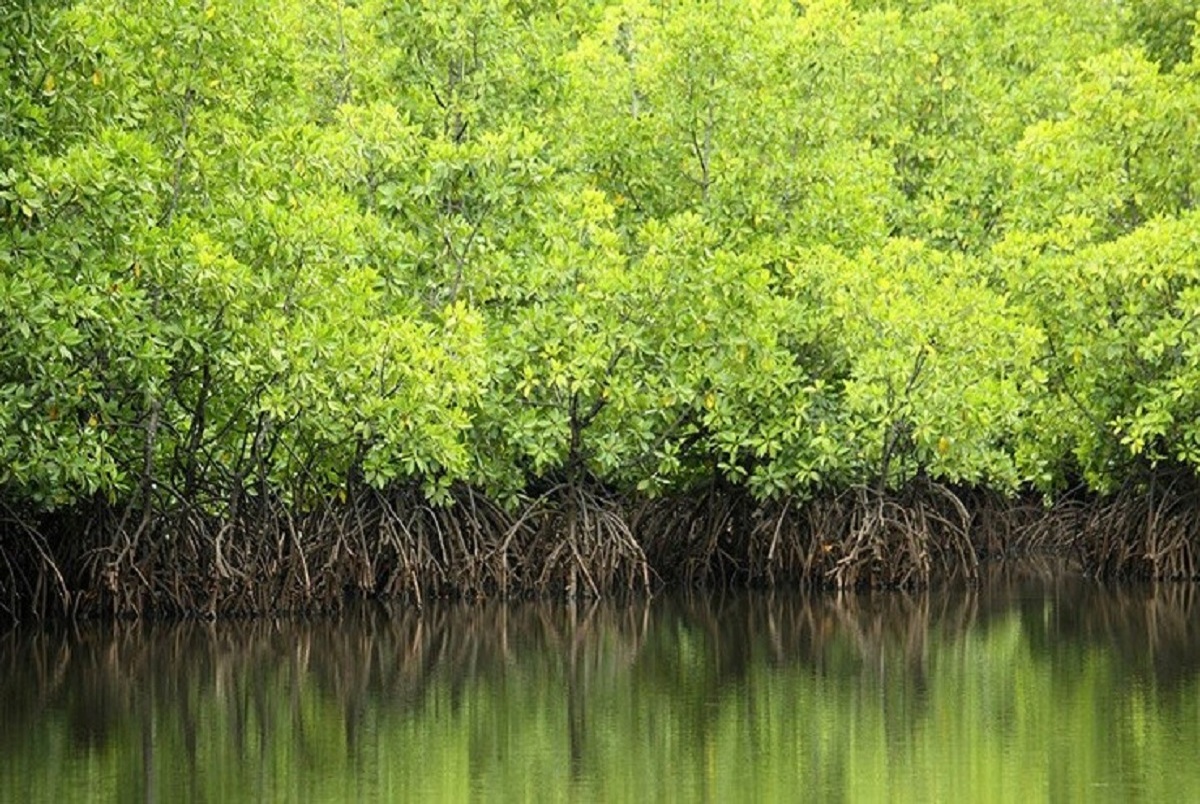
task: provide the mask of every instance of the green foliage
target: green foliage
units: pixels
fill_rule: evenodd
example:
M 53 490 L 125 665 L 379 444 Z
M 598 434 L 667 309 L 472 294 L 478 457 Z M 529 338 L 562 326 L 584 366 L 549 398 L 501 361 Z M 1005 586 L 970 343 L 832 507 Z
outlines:
M 988 287 L 977 260 L 931 249 L 918 242 L 894 240 L 880 251 L 866 251 L 851 259 L 825 254 L 823 269 L 838 342 L 846 349 L 850 368 L 841 405 L 843 438 L 856 445 L 854 475 L 872 477 L 889 486 L 902 485 L 918 471 L 949 482 L 981 484 L 1005 490 L 1014 490 L 1021 480 L 1008 444 L 1029 399 L 1038 397 L 1046 377 L 1035 363 L 1041 352 L 1042 333 L 1011 310 L 1004 296 Z
M 1169 71 L 1177 65 L 1192 61 L 1193 41 L 1196 31 L 1196 21 L 1200 11 L 1200 4 L 1193 0 L 1137 0 L 1130 4 L 1131 22 L 1131 32 L 1144 48 L 1149 59 L 1157 63 L 1164 72 Z
M 436 500 L 463 481 L 508 499 L 566 480 L 654 495 L 721 478 L 766 498 L 872 483 L 898 488 L 917 475 L 1014 491 L 1029 482 L 1049 491 L 1080 476 L 1102 490 L 1162 461 L 1193 467 L 1200 456 L 1193 370 L 1198 93 L 1187 4 L 1144 2 L 1117 9 L 1060 2 L 748 2 L 599 2 L 340 3 L 90 0 L 68 4 L 25 0 L 0 14 L 0 367 L 0 482 L 5 494 L 44 510 L 97 498 L 158 511 L 185 502 L 215 512 L 243 492 L 309 508 L 363 482 L 379 488 L 417 482 Z
M 816 4 L 801 17 L 791 2 L 759 2 L 743 5 L 732 18 L 716 3 L 658 5 L 629 1 L 613 7 L 593 32 L 565 60 L 571 88 L 561 124 L 578 134 L 566 154 L 612 194 L 627 224 L 696 210 L 737 241 L 758 235 L 789 236 L 851 246 L 876 240 L 885 233 L 882 206 L 888 201 L 887 165 L 861 139 L 848 132 L 841 117 L 850 102 L 837 78 L 854 58 L 848 36 L 853 22 L 840 2 Z
M 1192 207 L 1200 187 L 1197 172 L 1197 123 L 1194 111 L 1199 98 L 1195 81 L 1182 75 L 1162 75 L 1136 51 L 1119 50 L 1088 60 L 1073 93 L 1069 116 L 1062 119 L 1042 121 L 1029 128 L 1014 152 L 1014 171 L 1009 226 L 1019 231 L 1038 231 L 1056 227 L 1064 217 L 1085 218 L 1090 224 L 1090 238 L 1109 239 L 1131 231 L 1156 216 L 1173 215 Z
M 5 400 L 3 482 L 45 506 L 69 502 L 75 494 L 102 491 L 110 496 L 129 488 L 124 456 L 136 452 L 136 425 L 143 397 L 166 378 L 168 354 L 163 347 L 164 323 L 153 315 L 154 297 L 143 280 L 137 244 L 151 227 L 166 166 L 150 144 L 141 136 L 110 129 L 99 132 L 93 144 L 73 146 L 59 156 L 30 156 L 10 188 L 1 191 L 12 227 L 0 241 L 1 313 L 5 325 L 0 336 L 0 392 Z
M 1047 336 L 1050 393 L 1038 398 L 1038 410 L 1030 424 L 1044 463 L 1051 464 L 1057 456 L 1071 455 L 1091 485 L 1105 490 L 1164 460 L 1195 467 L 1200 454 L 1197 358 L 1200 354 L 1200 307 L 1199 214 L 1192 212 L 1176 220 L 1157 220 L 1114 242 L 1048 255 L 1014 270 L 1036 285 L 1025 287 Z

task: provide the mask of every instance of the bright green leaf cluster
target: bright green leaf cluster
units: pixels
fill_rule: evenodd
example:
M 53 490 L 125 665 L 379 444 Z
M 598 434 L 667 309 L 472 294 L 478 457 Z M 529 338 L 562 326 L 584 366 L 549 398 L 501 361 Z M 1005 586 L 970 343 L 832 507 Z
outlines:
M 715 0 L 419 3 L 30 0 L 0 13 L 0 293 L 0 484 L 7 496 L 46 510 L 96 499 L 168 508 L 184 499 L 212 511 L 243 494 L 307 509 L 356 488 L 418 484 L 436 501 L 464 482 L 507 500 L 566 481 L 657 495 L 720 479 L 764 497 L 805 495 L 862 483 L 897 488 L 919 476 L 1011 492 L 1029 485 L 1049 491 L 1080 479 L 1107 490 L 1165 462 L 1192 470 L 1200 463 L 1197 235 L 1197 73 L 1178 8 L 1006 0 L 960 3 L 753 0 L 733 7 Z

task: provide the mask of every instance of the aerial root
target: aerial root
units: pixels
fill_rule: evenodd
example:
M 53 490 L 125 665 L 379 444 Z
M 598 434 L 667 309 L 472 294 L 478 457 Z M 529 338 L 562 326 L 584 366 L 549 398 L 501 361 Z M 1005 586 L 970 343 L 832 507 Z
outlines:
M 1011 500 L 978 490 L 956 490 L 921 477 L 897 492 L 861 486 L 811 499 L 756 500 L 742 488 L 718 482 L 670 499 L 631 500 L 584 481 L 558 484 L 508 510 L 468 485 L 454 485 L 441 505 L 431 503 L 416 483 L 382 490 L 360 487 L 306 509 L 270 496 L 233 495 L 223 503 L 181 503 L 152 515 L 103 507 L 36 522 L 12 513 L 0 517 L 0 616 L 48 615 L 208 617 L 339 610 L 350 597 L 401 599 L 419 606 L 436 597 L 490 598 L 528 595 L 582 598 L 652 590 L 656 585 L 779 584 L 836 588 L 922 588 L 947 578 L 977 579 L 981 559 L 1040 551 L 1072 555 L 1083 569 L 1101 578 L 1200 579 L 1200 494 L 1190 479 L 1126 488 L 1108 498 L 1071 495 L 1048 507 L 1028 498 Z

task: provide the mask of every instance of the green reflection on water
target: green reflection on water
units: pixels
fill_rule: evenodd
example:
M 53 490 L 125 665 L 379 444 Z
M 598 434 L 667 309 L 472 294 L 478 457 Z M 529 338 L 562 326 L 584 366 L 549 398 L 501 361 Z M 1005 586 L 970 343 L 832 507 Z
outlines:
M 1025 570 L 994 572 L 979 588 L 918 595 L 718 595 L 583 607 L 520 605 L 441 606 L 424 612 L 364 608 L 339 621 L 84 627 L 68 633 L 18 630 L 0 639 L 0 798 L 13 801 L 604 800 L 651 801 L 1200 801 L 1200 633 L 1195 586 L 1102 589 L 1072 577 Z

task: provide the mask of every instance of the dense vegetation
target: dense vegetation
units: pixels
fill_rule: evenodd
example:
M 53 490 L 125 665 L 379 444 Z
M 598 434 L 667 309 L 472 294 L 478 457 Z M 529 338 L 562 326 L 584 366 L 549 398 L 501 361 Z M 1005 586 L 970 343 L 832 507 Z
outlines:
M 1193 60 L 1197 3 L 1177 0 L 1082 4 L 1057 0 L 975 0 L 971 3 L 587 0 L 464 0 L 460 2 L 17 0 L 0 11 L 0 579 L 8 611 L 62 604 L 83 611 L 245 611 L 333 604 L 347 588 L 386 595 L 543 589 L 596 593 L 665 576 L 796 576 L 844 584 L 924 582 L 943 564 L 971 569 L 984 530 L 997 550 L 1045 525 L 979 521 L 1005 499 L 1062 500 L 1047 514 L 1095 536 L 1081 547 L 1096 566 L 1163 576 L 1196 577 L 1200 519 L 1191 502 L 1200 463 L 1200 69 Z

